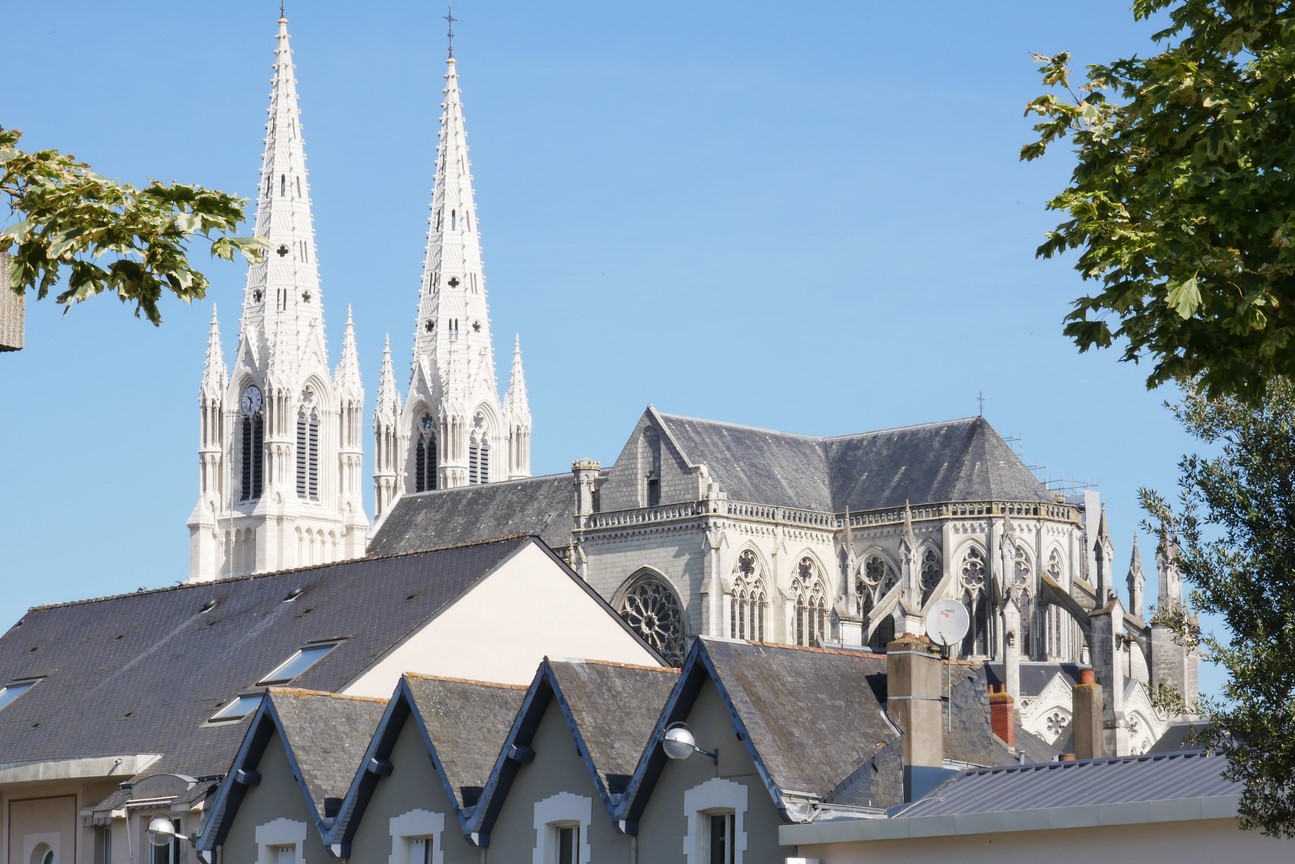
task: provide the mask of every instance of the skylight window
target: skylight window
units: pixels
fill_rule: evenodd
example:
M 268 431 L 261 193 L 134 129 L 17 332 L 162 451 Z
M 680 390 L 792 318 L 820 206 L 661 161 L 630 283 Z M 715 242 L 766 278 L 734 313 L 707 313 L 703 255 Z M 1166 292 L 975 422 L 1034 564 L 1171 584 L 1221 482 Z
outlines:
M 259 706 L 263 694 L 255 694 L 241 695 L 229 702 L 211 717 L 208 722 L 213 723 L 230 722 L 242 719 L 254 711 Z
M 28 679 L 13 682 L 0 689 L 0 709 L 6 707 L 24 693 L 36 684 L 41 679 Z
M 336 647 L 336 643 L 317 645 L 311 645 L 301 648 L 261 680 L 257 682 L 258 686 L 264 686 L 288 683 L 305 672 Z

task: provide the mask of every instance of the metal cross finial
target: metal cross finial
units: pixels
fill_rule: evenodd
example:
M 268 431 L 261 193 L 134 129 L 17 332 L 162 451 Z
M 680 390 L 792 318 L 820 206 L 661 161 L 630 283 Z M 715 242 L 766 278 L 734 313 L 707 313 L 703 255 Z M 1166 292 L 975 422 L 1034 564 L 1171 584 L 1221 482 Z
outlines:
M 282 18 L 286 17 L 285 14 L 285 6 L 286 0 L 281 0 L 281 4 L 280 17 Z
M 457 20 L 452 14 L 452 4 L 447 4 L 447 15 L 442 17 L 448 22 L 448 56 L 453 58 L 453 23 Z
M 982 391 L 980 391 L 977 398 L 979 405 L 979 416 L 982 417 L 984 416 L 984 408 L 985 398 Z

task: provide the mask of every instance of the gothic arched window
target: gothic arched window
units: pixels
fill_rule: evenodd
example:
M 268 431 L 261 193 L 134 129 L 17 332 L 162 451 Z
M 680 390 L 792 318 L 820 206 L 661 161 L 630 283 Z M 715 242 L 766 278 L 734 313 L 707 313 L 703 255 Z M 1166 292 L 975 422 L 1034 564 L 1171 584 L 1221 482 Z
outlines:
M 673 666 L 680 667 L 684 659 L 685 638 L 682 608 L 671 586 L 655 574 L 644 574 L 625 593 L 618 607 L 618 612 L 628 625 L 632 628 Z
M 856 612 L 866 619 L 866 627 L 871 628 L 871 637 L 866 642 L 874 647 L 883 648 L 894 636 L 893 616 L 886 615 L 879 621 L 872 621 L 874 608 L 894 587 L 898 582 L 898 574 L 892 566 L 879 555 L 869 555 L 864 561 L 859 570 L 855 583 L 857 598 Z
M 973 546 L 964 556 L 959 574 L 962 587 L 962 602 L 967 608 L 971 624 L 963 641 L 962 656 L 983 656 L 987 654 L 988 644 L 988 610 L 989 600 L 987 591 L 986 566 L 983 553 Z
M 1026 659 L 1034 659 L 1036 652 L 1036 647 L 1033 642 L 1035 630 L 1033 623 L 1035 605 L 1033 601 L 1034 591 L 1031 562 L 1024 549 L 1018 547 L 1013 565 L 1013 583 L 1020 609 L 1020 633 L 1019 646 L 1022 657 Z
M 241 486 L 240 501 L 258 500 L 263 491 L 264 477 L 264 415 L 259 408 L 252 414 L 242 414 L 240 427 L 241 447 Z
M 296 444 L 297 494 L 300 499 L 319 501 L 319 430 L 320 420 L 318 408 L 314 404 L 314 392 L 308 388 L 302 393 L 302 404 L 297 416 Z
M 421 492 L 437 489 L 437 443 L 434 420 L 430 414 L 425 412 L 422 416 L 416 429 L 415 460 L 415 492 Z
M 756 641 L 765 641 L 765 624 L 768 604 L 765 583 L 759 572 L 758 560 L 753 550 L 746 549 L 739 556 L 734 575 L 731 599 L 731 637 Z
M 943 574 L 940 563 L 933 550 L 928 549 L 923 556 L 920 573 L 921 599 L 923 606 L 927 603 L 943 578 Z
M 474 428 L 469 440 L 469 462 L 468 481 L 469 485 L 477 485 L 489 482 L 490 442 L 485 417 L 481 414 L 476 414 L 473 423 Z
M 796 573 L 792 581 L 792 591 L 795 603 L 794 635 L 796 644 L 804 646 L 813 645 L 816 639 L 820 644 L 826 639 L 826 592 L 820 579 L 817 574 L 817 568 L 813 559 L 807 556 L 800 560 Z

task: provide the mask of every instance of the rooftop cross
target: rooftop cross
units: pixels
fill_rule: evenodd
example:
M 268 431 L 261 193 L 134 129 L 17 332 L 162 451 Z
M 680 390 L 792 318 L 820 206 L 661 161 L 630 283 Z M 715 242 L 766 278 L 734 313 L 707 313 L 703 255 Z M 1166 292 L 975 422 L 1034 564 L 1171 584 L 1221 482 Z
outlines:
M 980 391 L 977 397 L 977 400 L 979 404 L 979 416 L 984 417 L 984 408 L 985 398 L 982 391 Z
M 449 57 L 453 57 L 453 24 L 457 19 L 452 14 L 452 5 L 447 5 L 447 15 L 442 17 L 448 22 L 448 53 Z

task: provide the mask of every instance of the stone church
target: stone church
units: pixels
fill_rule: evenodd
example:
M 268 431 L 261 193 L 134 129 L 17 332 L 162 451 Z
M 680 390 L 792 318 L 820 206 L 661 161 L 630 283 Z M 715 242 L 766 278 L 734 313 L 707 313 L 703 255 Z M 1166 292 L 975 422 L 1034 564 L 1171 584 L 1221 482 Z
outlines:
M 349 320 L 339 366 L 329 375 L 304 154 L 286 21 L 281 19 L 255 225 L 270 254 L 249 269 L 234 367 L 225 370 L 215 317 L 200 394 L 200 496 L 191 518 L 191 582 L 360 557 L 434 549 L 521 533 L 542 537 L 663 656 L 680 662 L 693 636 L 881 650 L 896 634 L 922 632 L 924 617 L 941 598 L 961 603 L 971 623 L 953 655 L 982 662 L 1016 702 L 1021 727 L 1051 744 L 1063 741 L 1071 722 L 1070 693 L 1081 665 L 1093 665 L 1107 690 L 1107 752 L 1142 752 L 1175 717 L 1151 703 L 1158 689 L 1196 699 L 1198 654 L 1177 644 L 1166 624 L 1145 617 L 1145 581 L 1135 546 L 1122 600 L 1116 589 L 1114 551 L 1097 493 L 1066 499 L 1045 487 L 982 416 L 828 438 L 798 435 L 666 414 L 648 406 L 611 467 L 580 459 L 568 473 L 530 478 L 531 422 L 519 346 L 515 343 L 507 395 L 499 397 L 456 59 L 449 54 L 409 386 L 400 394 L 389 349 L 384 354 L 374 420 L 375 523 L 371 532 L 360 497 L 362 387 Z M 1171 530 L 1165 529 L 1157 554 L 1157 610 L 1184 605 Z

